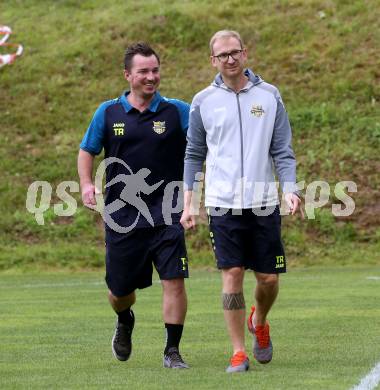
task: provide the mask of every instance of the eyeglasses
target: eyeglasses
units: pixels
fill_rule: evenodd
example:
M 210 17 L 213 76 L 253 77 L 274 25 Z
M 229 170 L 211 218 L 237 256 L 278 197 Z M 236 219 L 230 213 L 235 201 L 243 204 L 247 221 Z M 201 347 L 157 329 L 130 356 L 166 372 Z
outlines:
M 238 60 L 241 56 L 242 51 L 243 53 L 243 49 L 239 49 L 241 50 L 234 50 L 228 53 L 222 53 L 218 55 L 215 55 L 212 57 L 217 58 L 218 58 L 219 61 L 223 63 L 227 63 L 230 56 L 234 61 Z

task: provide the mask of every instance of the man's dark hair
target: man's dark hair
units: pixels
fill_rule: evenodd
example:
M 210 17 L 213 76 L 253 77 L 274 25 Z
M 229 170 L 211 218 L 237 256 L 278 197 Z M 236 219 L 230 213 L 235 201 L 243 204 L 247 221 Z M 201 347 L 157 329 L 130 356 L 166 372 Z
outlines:
M 160 63 L 160 59 L 157 53 L 152 49 L 150 45 L 144 42 L 139 42 L 129 46 L 126 50 L 124 60 L 124 65 L 126 70 L 130 71 L 131 69 L 133 57 L 138 54 L 139 54 L 146 57 L 153 55 L 157 58 L 159 65 Z

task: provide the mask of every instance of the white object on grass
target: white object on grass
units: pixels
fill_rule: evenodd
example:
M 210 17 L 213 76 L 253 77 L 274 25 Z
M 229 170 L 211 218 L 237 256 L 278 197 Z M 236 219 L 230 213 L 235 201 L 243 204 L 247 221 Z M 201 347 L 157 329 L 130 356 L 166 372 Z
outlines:
M 19 44 L 6 43 L 9 37 L 12 32 L 11 28 L 7 26 L 0 26 L 0 46 L 12 47 L 17 49 L 14 53 L 8 54 L 0 54 L 0 68 L 5 65 L 13 63 L 17 57 L 22 55 L 23 51 L 23 46 Z

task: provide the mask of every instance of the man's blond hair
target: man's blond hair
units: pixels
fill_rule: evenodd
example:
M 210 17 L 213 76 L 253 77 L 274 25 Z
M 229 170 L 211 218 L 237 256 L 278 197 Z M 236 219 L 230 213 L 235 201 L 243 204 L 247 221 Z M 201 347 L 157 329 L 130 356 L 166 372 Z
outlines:
M 213 46 L 216 40 L 222 38 L 236 38 L 240 43 L 242 50 L 244 46 L 242 39 L 239 33 L 235 31 L 231 30 L 220 30 L 214 34 L 210 40 L 210 43 L 209 43 L 211 55 L 213 54 Z

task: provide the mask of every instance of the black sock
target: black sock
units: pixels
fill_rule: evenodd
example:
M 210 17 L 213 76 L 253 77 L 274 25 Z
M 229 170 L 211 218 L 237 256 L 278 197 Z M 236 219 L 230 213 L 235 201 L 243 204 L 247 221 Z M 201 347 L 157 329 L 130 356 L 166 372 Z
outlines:
M 165 323 L 166 333 L 166 346 L 164 352 L 166 354 L 170 348 L 175 347 L 178 349 L 182 334 L 184 325 L 182 324 L 169 324 Z
M 132 312 L 130 308 L 128 308 L 121 312 L 116 312 L 116 313 L 118 316 L 118 321 L 124 325 L 133 326 L 133 322 L 134 318 Z

